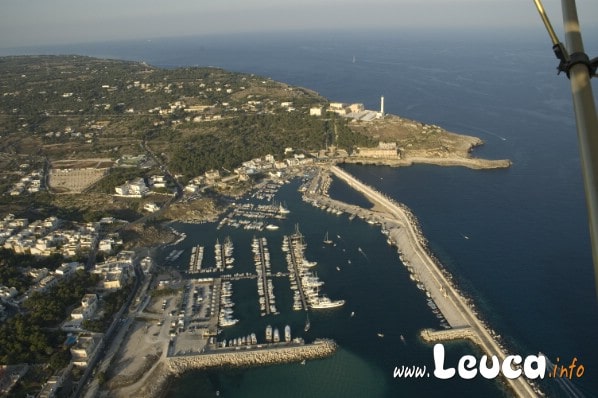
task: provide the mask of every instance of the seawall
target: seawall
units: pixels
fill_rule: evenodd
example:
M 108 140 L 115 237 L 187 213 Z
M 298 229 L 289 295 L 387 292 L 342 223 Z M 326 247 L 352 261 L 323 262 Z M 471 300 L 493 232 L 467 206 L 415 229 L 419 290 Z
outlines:
M 395 242 L 401 254 L 402 261 L 407 267 L 411 267 L 419 280 L 436 303 L 450 325 L 454 328 L 467 328 L 472 331 L 466 333 L 480 348 L 484 352 L 490 356 L 494 355 L 503 359 L 507 357 L 507 352 L 494 337 L 492 332 L 483 322 L 468 301 L 454 285 L 450 274 L 443 269 L 441 265 L 429 251 L 424 237 L 419 228 L 416 218 L 405 205 L 400 204 L 358 180 L 349 173 L 336 166 L 331 166 L 329 171 L 366 196 L 375 206 L 376 211 L 368 212 L 389 231 L 389 238 Z M 505 379 L 506 384 L 511 388 L 516 396 L 523 397 L 537 396 L 538 392 L 524 377 L 514 379 Z M 330 200 L 327 196 L 315 194 L 318 190 L 312 186 L 307 195 L 308 199 L 315 202 L 319 200 Z M 437 339 L 443 335 L 432 335 Z
M 189 370 L 205 369 L 223 367 L 242 367 L 261 366 L 284 363 L 297 362 L 304 360 L 322 358 L 332 355 L 336 349 L 336 343 L 332 340 L 316 340 L 314 343 L 288 346 L 258 348 L 222 351 L 218 350 L 199 355 L 172 357 L 168 358 L 168 368 L 170 373 L 176 376 L 180 375 Z
M 165 396 L 169 384 L 173 379 L 191 371 L 220 368 L 263 366 L 317 359 L 333 355 L 338 345 L 332 340 L 322 339 L 309 344 L 284 345 L 276 346 L 270 345 L 260 348 L 220 349 L 197 355 L 178 356 L 161 359 L 141 388 L 134 392 L 134 396 L 142 396 L 148 398 L 156 398 Z M 129 391 L 125 389 L 111 391 L 112 396 L 125 398 L 131 396 Z

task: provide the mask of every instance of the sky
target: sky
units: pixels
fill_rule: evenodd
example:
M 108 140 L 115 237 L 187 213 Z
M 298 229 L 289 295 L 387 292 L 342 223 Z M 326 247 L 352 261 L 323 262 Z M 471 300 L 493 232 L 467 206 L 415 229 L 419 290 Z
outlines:
M 337 30 L 379 28 L 472 29 L 517 29 L 530 27 L 544 30 L 532 0 L 295 0 L 95 0 L 0 0 L 0 48 L 6 48 L 93 42 L 231 33 L 270 32 L 293 30 Z M 576 0 L 582 26 L 598 27 L 598 0 Z M 556 30 L 562 32 L 562 22 L 560 0 L 543 0 L 544 5 Z

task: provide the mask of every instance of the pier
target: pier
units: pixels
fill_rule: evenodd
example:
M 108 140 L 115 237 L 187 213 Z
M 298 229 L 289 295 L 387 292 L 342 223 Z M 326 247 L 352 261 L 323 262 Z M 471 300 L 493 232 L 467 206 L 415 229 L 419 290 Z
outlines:
M 273 290 L 273 285 L 271 277 L 271 268 L 269 252 L 266 245 L 267 241 L 265 237 L 259 238 L 254 237 L 252 243 L 252 248 L 257 275 L 257 281 L 261 315 L 278 314 L 275 304 L 275 300 Z
M 397 246 L 405 265 L 412 268 L 430 296 L 435 302 L 451 327 L 454 329 L 471 328 L 472 339 L 489 356 L 495 355 L 502 360 L 508 356 L 507 352 L 495 339 L 492 334 L 456 287 L 452 283 L 451 277 L 441 266 L 428 249 L 425 240 L 418 226 L 416 218 L 406 206 L 400 204 L 358 180 L 350 174 L 336 166 L 330 166 L 327 170 L 361 193 L 374 204 L 374 209 L 369 211 L 356 206 L 348 205 L 338 201 L 334 201 L 326 196 L 318 193 L 318 182 L 322 181 L 322 177 L 315 177 L 305 194 L 305 200 L 317 205 L 325 203 L 337 206 L 347 212 L 373 220 L 381 225 L 388 231 L 389 239 Z M 536 396 L 534 389 L 525 378 L 504 379 L 518 397 Z M 438 339 L 441 334 L 431 334 Z M 321 169 L 320 175 L 326 172 Z
M 304 256 L 305 243 L 297 225 L 297 230 L 293 235 L 285 236 L 283 240 L 283 250 L 288 252 L 286 256 L 290 274 L 291 288 L 295 291 L 293 309 L 298 310 L 310 308 L 313 309 L 327 309 L 336 308 L 344 305 L 345 300 L 331 300 L 325 295 L 319 296 L 319 288 L 325 283 L 307 269 L 318 264 L 315 262 L 307 261 Z
M 303 244 L 301 235 L 298 233 L 290 236 L 286 236 L 283 240 L 283 251 L 287 251 L 287 258 L 291 288 L 295 291 L 293 309 L 296 310 L 307 310 L 308 308 L 303 285 L 302 287 L 301 274 L 299 268 L 298 261 L 303 261 Z

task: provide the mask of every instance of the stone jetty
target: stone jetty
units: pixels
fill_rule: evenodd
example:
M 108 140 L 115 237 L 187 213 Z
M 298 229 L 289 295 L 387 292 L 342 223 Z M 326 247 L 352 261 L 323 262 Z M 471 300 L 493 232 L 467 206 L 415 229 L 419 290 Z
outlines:
M 213 368 L 260 366 L 294 362 L 299 362 L 304 360 L 322 358 L 332 355 L 336 349 L 336 344 L 333 340 L 321 339 L 309 344 L 270 346 L 263 347 L 263 348 L 215 350 L 199 355 L 170 357 L 168 360 L 168 368 L 171 375 L 178 376 L 189 370 L 193 370 Z
M 397 202 L 358 180 L 354 176 L 337 166 L 324 166 L 306 190 L 304 196 L 305 200 L 316 205 L 342 206 L 344 211 L 360 217 L 364 214 L 368 220 L 380 224 L 387 230 L 390 241 L 397 246 L 402 262 L 410 269 L 417 279 L 425 288 L 426 293 L 436 304 L 451 327 L 459 331 L 450 333 L 450 337 L 463 334 L 476 343 L 486 354 L 503 359 L 509 355 L 506 350 L 497 340 L 492 330 L 485 325 L 471 304 L 453 283 L 451 275 L 441 265 L 428 248 L 426 240 L 421 232 L 416 218 L 406 206 Z M 330 172 L 366 197 L 375 206 L 371 211 L 355 206 L 332 200 L 319 188 L 318 183 L 326 182 L 327 178 L 320 175 Z M 505 379 L 506 384 L 511 388 L 515 396 L 522 397 L 536 396 L 538 390 L 524 378 Z M 447 335 L 428 332 L 428 337 L 439 339 Z M 465 333 L 466 328 L 471 330 Z
M 436 342 L 455 340 L 470 340 L 477 343 L 477 337 L 474 331 L 469 327 L 462 327 L 460 328 L 455 328 L 446 330 L 442 330 L 424 329 L 420 332 L 420 335 L 424 341 L 429 343 Z

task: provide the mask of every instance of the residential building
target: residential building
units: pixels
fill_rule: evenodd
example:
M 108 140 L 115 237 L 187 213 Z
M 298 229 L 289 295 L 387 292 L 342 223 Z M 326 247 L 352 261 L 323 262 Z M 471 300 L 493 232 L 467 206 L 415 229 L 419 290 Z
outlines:
M 101 334 L 87 334 L 83 335 L 80 335 L 77 340 L 77 343 L 70 348 L 72 358 L 71 362 L 76 366 L 81 367 L 86 367 L 90 361 L 94 358 L 98 351 L 100 340 L 101 342 Z

